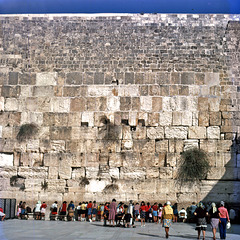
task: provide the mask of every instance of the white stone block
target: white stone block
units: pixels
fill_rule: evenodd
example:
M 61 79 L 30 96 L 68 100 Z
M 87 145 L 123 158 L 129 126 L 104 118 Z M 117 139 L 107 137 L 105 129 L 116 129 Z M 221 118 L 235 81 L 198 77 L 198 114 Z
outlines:
M 92 193 L 98 192 L 102 192 L 108 183 L 107 181 L 101 180 L 102 181 L 96 180 L 89 180 L 89 184 L 87 185 L 86 186 L 86 191 Z
M 0 97 L 0 111 L 4 111 L 4 97 Z
M 165 111 L 176 111 L 176 105 L 177 105 L 176 101 L 176 97 L 163 97 L 162 100 L 162 110 Z
M 115 179 L 119 179 L 119 168 L 111 168 L 110 167 L 109 172 L 110 177 Z
M 94 125 L 94 112 L 83 112 L 82 115 L 82 122 L 87 122 L 89 127 L 95 126 Z
M 215 73 L 207 72 L 209 73 L 205 73 L 205 84 L 209 86 L 218 86 L 220 85 L 219 74 L 220 73 Z
M 151 127 L 147 128 L 147 137 L 150 139 L 163 139 L 164 137 L 164 128 L 162 127 Z
M 5 99 L 5 103 L 4 107 L 5 111 L 17 111 L 18 109 L 18 100 L 15 98 L 7 98 Z
M 107 109 L 110 111 L 119 111 L 120 109 L 120 98 L 118 97 L 114 97 L 115 96 L 111 97 L 108 97 L 107 100 Z
M 161 126 L 170 126 L 172 123 L 172 112 L 161 112 L 159 117 L 159 121 Z
M 141 110 L 144 111 L 151 111 L 152 109 L 152 97 L 146 96 L 141 96 L 140 98 Z
M 0 153 L 0 166 L 13 166 L 13 162 L 14 156 L 15 155 L 11 154 Z
M 51 111 L 54 112 L 69 112 L 70 108 L 70 99 L 68 98 L 53 98 L 51 102 Z
M 89 85 L 87 91 L 88 95 L 88 96 L 103 97 L 114 96 L 113 91 L 114 93 L 113 89 L 114 89 L 113 87 L 105 86 L 99 86 L 91 85 L 90 87 Z M 118 91 L 117 88 L 116 91 Z
M 57 73 L 55 72 L 44 72 L 40 73 L 36 73 L 36 85 L 39 86 L 56 85 L 57 85 Z
M 206 127 L 195 126 L 191 126 L 190 128 L 189 126 L 189 138 L 192 139 L 190 138 L 195 139 L 205 139 L 206 137 Z
M 138 117 L 137 112 L 129 112 L 129 125 L 132 126 L 136 126 L 137 125 L 137 121 Z
M 42 126 L 43 120 L 43 113 L 37 112 L 22 112 L 21 117 L 21 124 L 28 123 L 34 123 L 40 126 L 41 124 Z
M 199 145 L 198 140 L 184 140 L 184 151 L 186 151 L 190 149 L 197 148 L 199 148 Z
M 207 138 L 210 139 L 220 139 L 220 127 L 216 126 L 209 126 L 211 127 L 207 127 Z
M 182 112 L 182 125 L 185 126 L 192 126 L 192 112 L 190 111 L 184 111 L 186 112 Z
M 123 97 L 135 97 L 139 96 L 139 87 L 137 86 L 131 85 L 133 86 L 127 85 L 129 86 L 119 86 L 118 91 L 118 96 Z
M 188 129 L 188 127 L 166 127 L 165 130 L 165 137 L 171 139 L 171 138 L 182 139 L 187 139 Z
M 187 99 L 187 110 L 191 112 L 195 112 L 198 111 L 198 97 L 196 97 L 188 96 Z

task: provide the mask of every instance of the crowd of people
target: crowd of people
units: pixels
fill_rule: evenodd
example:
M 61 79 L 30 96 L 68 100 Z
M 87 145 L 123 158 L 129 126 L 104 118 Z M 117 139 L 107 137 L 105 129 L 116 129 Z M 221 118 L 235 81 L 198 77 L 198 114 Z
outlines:
M 218 227 L 219 229 L 221 239 L 226 239 L 226 229 L 230 222 L 229 214 L 224 202 L 220 202 L 220 206 L 218 208 L 215 203 L 209 203 L 205 206 L 201 201 L 197 205 L 194 203 L 185 210 L 183 207 L 179 212 L 177 202 L 173 205 L 168 201 L 163 205 L 160 203 L 155 202 L 154 204 L 146 203 L 143 201 L 140 203 L 131 201 L 127 203 L 119 202 L 117 205 L 116 199 L 112 199 L 112 203 L 108 202 L 104 204 L 97 204 L 96 201 L 80 202 L 76 207 L 72 200 L 68 205 L 66 201 L 64 201 L 59 208 L 56 200 L 50 207 L 50 220 L 63 220 L 67 219 L 69 221 L 87 221 L 91 222 L 98 221 L 102 221 L 104 226 L 117 227 L 115 226 L 128 228 L 135 227 L 135 222 L 137 221 L 141 222 L 140 226 L 145 228 L 145 222 L 151 222 L 162 225 L 165 229 L 166 238 L 169 238 L 169 230 L 173 222 L 195 222 L 199 240 L 202 232 L 203 240 L 204 240 L 208 222 L 212 226 L 213 239 L 215 240 Z M 40 220 L 45 218 L 46 210 L 47 206 L 45 202 L 38 201 L 33 210 L 34 219 Z M 32 210 L 27 208 L 25 202 L 20 202 L 18 205 L 18 210 L 17 214 L 20 219 L 26 219 L 31 211 Z M 230 214 L 236 217 L 230 209 Z

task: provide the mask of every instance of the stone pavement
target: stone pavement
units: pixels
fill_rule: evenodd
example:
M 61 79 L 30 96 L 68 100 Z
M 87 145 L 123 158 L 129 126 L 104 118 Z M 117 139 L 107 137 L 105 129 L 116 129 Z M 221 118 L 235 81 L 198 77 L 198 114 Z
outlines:
M 147 223 L 145 227 L 141 228 L 140 223 L 136 223 L 136 228 L 131 228 L 127 229 L 123 228 L 119 228 L 103 227 L 103 223 L 99 222 L 90 223 L 88 222 L 69 222 L 53 221 L 19 220 L 16 219 L 12 220 L 8 220 L 0 223 L 0 240 L 5 240 L 61 240 L 65 239 L 70 240 L 105 240 L 109 239 L 114 240 L 148 240 L 165 239 L 164 234 L 164 229 L 159 224 Z M 174 240 L 189 239 L 187 240 L 197 239 L 197 235 L 194 224 L 180 223 L 174 223 L 170 231 L 170 235 L 169 239 Z M 227 239 L 232 240 L 240 240 L 240 225 L 232 225 L 232 227 L 227 234 Z M 211 227 L 209 225 L 206 235 L 206 239 L 212 239 Z M 217 235 L 219 238 L 219 233 Z

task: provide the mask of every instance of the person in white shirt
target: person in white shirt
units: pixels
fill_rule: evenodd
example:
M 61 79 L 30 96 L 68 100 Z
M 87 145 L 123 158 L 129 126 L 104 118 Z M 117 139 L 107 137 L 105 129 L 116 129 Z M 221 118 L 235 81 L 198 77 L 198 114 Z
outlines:
M 185 222 L 187 218 L 187 213 L 185 209 L 183 208 L 178 212 L 179 216 L 179 219 L 180 221 Z

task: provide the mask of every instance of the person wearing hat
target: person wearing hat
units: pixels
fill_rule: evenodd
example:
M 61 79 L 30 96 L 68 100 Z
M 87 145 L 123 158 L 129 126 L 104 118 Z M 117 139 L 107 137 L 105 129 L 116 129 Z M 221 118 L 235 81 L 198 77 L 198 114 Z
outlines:
M 165 228 L 166 238 L 170 237 L 169 236 L 169 229 L 171 225 L 172 219 L 174 218 L 173 209 L 172 209 L 170 201 L 167 201 L 167 202 L 162 211 L 162 218 L 161 216 L 162 222 L 162 226 Z
M 227 209 L 223 206 L 225 206 L 225 204 L 222 200 L 220 203 L 220 207 L 218 208 L 220 220 L 219 221 L 219 225 L 220 239 L 226 239 L 226 228 L 227 222 L 230 222 L 229 215 Z

